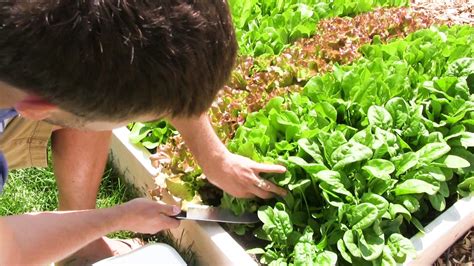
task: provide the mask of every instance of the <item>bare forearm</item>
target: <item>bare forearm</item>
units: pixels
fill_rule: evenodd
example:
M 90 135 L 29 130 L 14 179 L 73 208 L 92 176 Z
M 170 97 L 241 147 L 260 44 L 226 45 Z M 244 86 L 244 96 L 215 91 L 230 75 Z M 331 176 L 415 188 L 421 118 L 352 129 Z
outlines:
M 219 139 L 214 131 L 207 115 L 208 114 L 202 114 L 201 116 L 193 118 L 177 119 L 171 119 L 171 123 L 176 127 L 183 137 L 188 147 L 191 151 L 200 165 L 203 166 L 210 163 L 215 159 L 222 158 L 223 154 L 228 153 L 227 149 Z
M 119 208 L 112 208 L 110 209 L 90 210 L 67 212 L 51 212 L 4 217 L 0 219 L 0 265 L 27 264 L 45 264 L 60 260 L 70 254 L 92 241 L 108 233 L 119 229 L 122 215 Z

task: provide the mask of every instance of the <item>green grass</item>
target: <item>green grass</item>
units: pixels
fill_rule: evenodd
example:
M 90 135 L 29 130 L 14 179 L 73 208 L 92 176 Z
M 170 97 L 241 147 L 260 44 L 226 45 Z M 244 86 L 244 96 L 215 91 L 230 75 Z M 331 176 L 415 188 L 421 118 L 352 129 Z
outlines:
M 51 169 L 47 168 L 27 168 L 10 172 L 9 177 L 3 192 L 0 196 L 0 215 L 4 216 L 40 211 L 52 211 L 57 209 L 57 204 L 58 200 L 56 182 Z
M 11 172 L 3 193 L 0 197 L 0 215 L 10 215 L 38 211 L 52 211 L 57 210 L 58 201 L 57 186 L 52 167 L 46 168 L 32 168 L 16 170 Z M 97 208 L 103 208 L 110 207 L 127 201 L 135 197 L 135 195 L 130 187 L 124 183 L 117 173 L 109 165 L 104 173 L 97 200 Z
M 47 211 L 53 211 L 57 210 L 58 202 L 58 196 L 57 185 L 51 164 L 46 168 L 29 168 L 10 171 L 7 184 L 4 188 L 4 192 L 0 196 L 0 215 L 3 216 L 21 214 L 30 212 Z M 111 165 L 106 166 L 100 187 L 97 200 L 97 208 L 105 208 L 120 204 L 136 197 L 136 194 L 133 188 L 125 183 L 120 175 L 113 169 Z M 112 238 L 129 238 L 135 235 L 131 232 L 121 231 L 107 235 Z
M 53 211 L 57 210 L 58 202 L 58 197 L 57 184 L 54 175 L 51 163 L 47 168 L 31 168 L 15 170 L 11 171 L 3 192 L 0 196 L 0 216 L 21 214 L 30 212 L 49 211 Z M 104 172 L 97 199 L 97 208 L 106 208 L 123 203 L 137 197 L 137 194 L 133 188 L 124 182 L 120 174 L 109 164 Z M 146 242 L 155 243 L 157 242 L 166 243 L 174 247 L 181 255 L 188 265 L 196 265 L 196 257 L 189 247 L 183 247 L 180 240 L 174 240 L 168 231 L 163 232 L 153 235 L 142 235 L 127 231 L 119 231 L 107 235 L 108 237 L 124 239 L 138 237 L 142 238 Z

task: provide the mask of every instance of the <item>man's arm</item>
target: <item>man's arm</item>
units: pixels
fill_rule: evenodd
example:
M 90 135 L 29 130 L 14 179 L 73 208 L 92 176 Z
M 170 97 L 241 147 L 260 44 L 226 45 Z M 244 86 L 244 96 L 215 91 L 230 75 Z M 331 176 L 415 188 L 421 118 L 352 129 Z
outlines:
M 155 233 L 161 230 L 179 226 L 179 221 L 168 216 L 177 215 L 181 210 L 177 207 L 160 204 L 151 200 L 141 199 L 136 199 L 127 203 L 107 209 L 96 209 L 79 211 L 34 213 L 0 218 L 0 265 L 45 264 L 58 261 L 90 242 L 108 233 L 119 230 L 126 230 L 144 233 Z
M 268 181 L 264 181 L 259 177 L 259 173 L 282 173 L 286 171 L 285 167 L 278 165 L 261 164 L 242 156 L 231 153 L 219 139 L 213 129 L 206 113 L 196 118 L 177 118 L 169 120 L 176 127 L 183 137 L 187 145 L 210 182 L 232 195 L 238 197 L 243 197 L 248 198 L 257 196 L 261 198 L 272 198 L 274 194 L 283 195 L 287 194 L 285 190 Z

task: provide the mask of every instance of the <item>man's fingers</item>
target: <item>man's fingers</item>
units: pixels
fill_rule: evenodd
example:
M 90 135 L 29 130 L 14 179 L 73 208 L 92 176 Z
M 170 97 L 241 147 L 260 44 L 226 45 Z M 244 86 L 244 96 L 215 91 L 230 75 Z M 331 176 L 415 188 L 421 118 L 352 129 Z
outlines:
M 256 175 L 254 175 L 252 179 L 253 185 L 257 187 L 260 190 L 262 190 L 266 192 L 274 193 L 274 194 L 270 194 L 272 198 L 275 194 L 277 195 L 284 196 L 288 193 L 287 192 L 286 190 L 276 185 L 270 181 L 261 178 Z M 260 196 L 256 194 L 255 195 L 259 197 L 260 197 Z M 262 198 L 268 198 L 266 197 L 261 197 Z
M 179 220 L 169 217 L 165 214 L 159 214 L 159 218 L 158 218 L 161 222 L 160 224 L 163 228 L 164 229 L 176 228 L 179 227 L 180 223 L 180 220 Z
M 284 189 L 267 180 L 260 178 L 257 173 L 257 175 L 252 178 L 255 185 L 256 185 L 261 189 L 268 191 L 280 196 L 285 196 L 288 192 Z M 286 168 L 284 166 L 278 165 L 266 164 L 258 163 L 253 167 L 254 171 L 260 172 L 271 173 L 282 173 L 286 172 Z
M 283 197 L 286 196 L 287 192 L 286 190 L 282 188 L 267 180 L 266 179 L 264 189 L 267 191 L 269 191 L 275 194 Z
M 249 188 L 253 186 L 254 182 L 253 184 L 244 186 L 239 186 L 241 185 L 236 186 L 232 191 L 228 191 L 228 193 L 237 198 L 255 198 L 255 196 L 253 192 L 249 191 Z
M 180 207 L 173 205 L 168 205 L 160 203 L 157 203 L 161 205 L 160 208 L 160 213 L 161 213 L 168 216 L 174 216 L 180 213 L 181 211 Z
M 240 193 L 232 195 L 237 198 L 243 198 L 250 199 L 255 198 L 255 194 L 248 192 L 244 193 Z
M 274 194 L 268 191 L 262 189 L 256 186 L 254 186 L 250 188 L 250 191 L 256 196 L 263 199 L 269 199 L 274 197 Z
M 173 205 L 168 205 L 159 203 L 157 203 L 161 205 L 160 211 L 159 218 L 164 229 L 175 228 L 179 227 L 180 223 L 180 221 L 174 218 L 168 216 L 174 216 L 180 213 L 181 211 L 180 207 Z
M 269 173 L 282 173 L 286 172 L 286 168 L 283 166 L 282 165 L 270 164 L 257 163 L 252 167 L 254 171 Z

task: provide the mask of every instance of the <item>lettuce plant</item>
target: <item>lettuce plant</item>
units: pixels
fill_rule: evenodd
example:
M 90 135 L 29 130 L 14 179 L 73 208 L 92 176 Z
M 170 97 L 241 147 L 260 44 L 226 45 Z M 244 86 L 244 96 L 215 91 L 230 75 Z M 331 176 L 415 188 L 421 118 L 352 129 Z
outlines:
M 320 19 L 339 16 L 350 16 L 369 11 L 378 6 L 406 6 L 410 2 L 406 0 L 365 0 L 357 1 L 337 0 L 333 1 L 325 0 L 250 0 L 246 1 L 234 0 L 230 0 L 229 2 L 235 26 L 241 54 L 254 56 L 278 54 L 291 43 L 298 39 L 305 37 L 309 37 L 314 34 L 317 30 L 315 26 Z
M 286 174 L 265 176 L 270 180 L 288 189 L 290 193 L 286 197 L 267 202 L 236 199 L 224 194 L 222 205 L 238 213 L 259 208 L 258 213 L 263 225 L 253 231 L 256 236 L 268 241 L 266 248 L 251 250 L 261 255 L 261 262 L 270 265 L 313 264 L 368 265 L 397 265 L 415 254 L 409 238 L 417 229 L 422 231 L 426 216 L 445 210 L 451 200 L 473 193 L 474 168 L 474 90 L 473 27 L 464 26 L 420 31 L 403 40 L 395 41 L 387 45 L 368 45 L 361 50 L 366 57 L 352 66 L 336 67 L 334 72 L 315 77 L 306 84 L 302 92 L 273 98 L 265 108 L 248 116 L 244 125 L 238 129 L 234 138 L 229 144 L 229 149 L 258 161 L 283 164 L 289 169 Z

